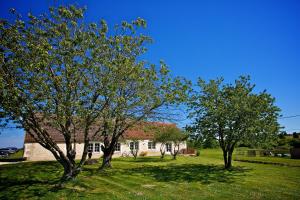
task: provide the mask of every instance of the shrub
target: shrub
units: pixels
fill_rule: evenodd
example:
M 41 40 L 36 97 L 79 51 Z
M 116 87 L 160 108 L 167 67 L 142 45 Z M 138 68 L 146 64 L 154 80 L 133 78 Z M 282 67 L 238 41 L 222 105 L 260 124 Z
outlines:
M 200 156 L 200 151 L 199 148 L 196 152 L 196 156 Z
M 299 134 L 295 132 L 293 134 L 293 138 L 299 138 L 299 136 L 300 132 Z
M 300 140 L 298 139 L 294 139 L 290 141 L 290 145 L 295 148 L 300 148 Z
M 147 152 L 143 151 L 139 154 L 139 156 L 144 157 L 147 155 Z

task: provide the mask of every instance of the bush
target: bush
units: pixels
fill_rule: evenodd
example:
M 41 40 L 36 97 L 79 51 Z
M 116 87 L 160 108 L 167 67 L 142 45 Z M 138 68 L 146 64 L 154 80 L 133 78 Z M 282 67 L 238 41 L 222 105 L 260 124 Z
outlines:
M 300 148 L 300 140 L 298 139 L 294 139 L 290 141 L 290 145 L 295 148 Z
M 299 135 L 300 133 L 298 133 L 294 132 L 293 134 L 293 138 L 299 138 Z
M 200 156 L 200 150 L 197 150 L 196 152 L 196 156 Z
M 139 154 L 139 156 L 144 157 L 147 155 L 147 152 L 143 151 Z

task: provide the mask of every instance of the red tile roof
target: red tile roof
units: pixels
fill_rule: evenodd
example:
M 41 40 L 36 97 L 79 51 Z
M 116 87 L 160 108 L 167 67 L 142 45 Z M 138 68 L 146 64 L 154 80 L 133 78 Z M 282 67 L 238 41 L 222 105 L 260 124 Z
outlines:
M 141 140 L 154 139 L 154 130 L 151 130 L 151 128 L 156 127 L 162 127 L 175 126 L 176 128 L 176 125 L 171 123 L 153 122 L 144 122 L 131 128 L 124 133 L 121 139 L 129 139 L 127 140 L 134 139 Z M 65 141 L 63 136 L 59 131 L 54 128 L 47 126 L 48 127 L 44 127 L 44 128 L 50 135 L 53 140 L 57 143 L 64 143 Z M 79 143 L 83 143 L 84 139 L 83 132 L 82 130 L 78 130 L 76 134 L 76 142 Z M 34 143 L 36 142 L 34 138 L 28 133 L 26 131 L 24 143 Z M 102 141 L 102 137 L 98 134 L 95 138 L 90 140 L 94 141 Z M 92 127 L 90 133 L 91 137 L 94 134 L 97 129 L 97 127 Z

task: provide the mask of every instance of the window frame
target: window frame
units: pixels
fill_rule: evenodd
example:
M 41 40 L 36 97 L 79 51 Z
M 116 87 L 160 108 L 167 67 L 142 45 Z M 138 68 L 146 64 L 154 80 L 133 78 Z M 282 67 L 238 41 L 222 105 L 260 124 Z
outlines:
M 121 150 L 121 143 L 117 143 L 115 147 L 115 152 L 120 152 Z
M 172 143 L 166 143 L 166 152 L 172 152 Z
M 148 141 L 148 150 L 155 150 L 156 148 L 156 143 L 153 141 Z
M 88 146 L 88 152 L 94 152 L 94 143 L 89 143 Z
M 138 150 L 139 148 L 139 141 L 133 142 L 135 141 L 131 141 L 129 145 L 130 150 Z
M 101 147 L 100 143 L 94 143 L 94 152 L 95 152 L 99 153 L 101 149 Z M 99 145 L 98 147 L 96 146 Z

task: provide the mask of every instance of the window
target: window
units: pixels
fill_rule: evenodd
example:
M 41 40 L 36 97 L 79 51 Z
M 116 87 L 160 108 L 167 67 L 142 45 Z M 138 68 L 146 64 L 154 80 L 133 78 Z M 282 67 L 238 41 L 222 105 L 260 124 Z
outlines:
M 166 150 L 167 152 L 171 152 L 172 150 L 172 144 L 170 143 L 166 143 Z
M 95 143 L 95 147 L 94 151 L 96 152 L 100 152 L 100 143 Z
M 148 144 L 148 149 L 156 149 L 156 143 L 152 141 L 149 141 Z
M 117 143 L 115 147 L 115 151 L 121 151 L 121 144 L 119 143 Z
M 88 148 L 88 152 L 93 152 L 93 143 L 89 143 Z
M 139 142 L 130 142 L 130 150 L 137 149 L 135 150 L 139 149 Z

